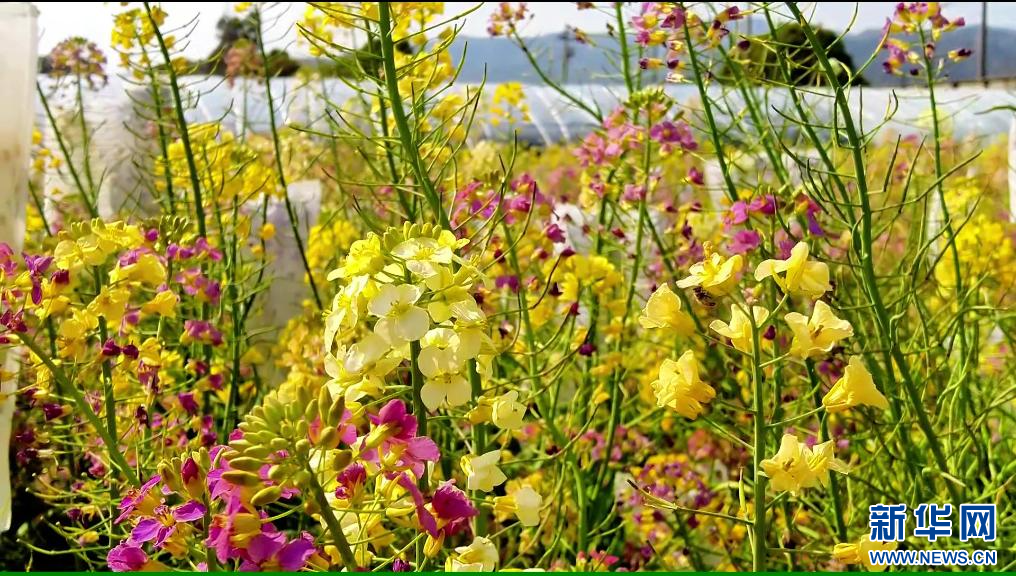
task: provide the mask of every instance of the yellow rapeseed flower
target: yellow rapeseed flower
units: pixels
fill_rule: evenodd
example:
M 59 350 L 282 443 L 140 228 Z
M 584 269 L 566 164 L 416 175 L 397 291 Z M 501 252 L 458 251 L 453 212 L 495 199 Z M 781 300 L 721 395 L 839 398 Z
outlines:
M 771 482 L 772 487 L 776 492 L 788 491 L 792 494 L 796 494 L 805 488 L 823 486 L 827 483 L 829 470 L 841 473 L 847 473 L 847 465 L 833 456 L 833 440 L 817 445 L 812 450 L 799 442 L 796 436 L 786 433 L 782 439 L 780 448 L 776 455 L 761 462 L 762 469 Z
M 720 296 L 730 293 L 736 287 L 738 280 L 738 274 L 742 269 L 744 262 L 741 255 L 735 255 L 725 259 L 720 253 L 707 253 L 704 260 L 692 265 L 689 270 L 690 276 L 675 283 L 679 288 L 700 287 L 713 296 Z
M 812 298 L 818 298 L 831 288 L 829 280 L 829 268 L 825 263 L 808 261 L 809 249 L 808 244 L 802 241 L 797 243 L 792 250 L 790 258 L 786 260 L 766 260 L 759 264 L 755 271 L 755 277 L 757 281 L 761 281 L 771 276 L 784 291 L 792 295 L 800 295 Z
M 661 364 L 659 378 L 651 384 L 657 399 L 658 406 L 671 408 L 686 418 L 694 420 L 704 411 L 704 405 L 715 397 L 715 391 L 709 384 L 702 382 L 699 376 L 698 364 L 693 352 L 688 350 L 676 361 L 667 359 Z
M 678 335 L 689 336 L 693 334 L 695 330 L 694 324 L 691 317 L 681 309 L 681 300 L 669 287 L 665 282 L 649 298 L 638 320 L 642 328 L 666 328 L 672 330 Z
M 849 361 L 844 374 L 834 385 L 821 401 L 829 413 L 842 412 L 859 405 L 866 405 L 881 409 L 888 408 L 887 399 L 877 390 L 870 373 L 865 367 L 859 356 L 852 356 Z
M 838 341 L 853 335 L 853 329 L 849 322 L 836 316 L 828 305 L 822 301 L 817 301 L 810 319 L 804 315 L 796 312 L 789 313 L 785 316 L 785 320 L 793 332 L 794 336 L 790 350 L 791 354 L 801 358 L 807 358 L 817 356 L 829 352 Z
M 731 308 L 731 318 L 728 324 L 718 319 L 711 322 L 710 328 L 719 334 L 730 339 L 734 348 L 746 354 L 751 354 L 753 350 L 753 334 L 751 321 L 739 305 L 733 304 Z M 768 317 L 769 311 L 761 306 L 752 306 L 752 312 L 756 326 L 760 326 Z

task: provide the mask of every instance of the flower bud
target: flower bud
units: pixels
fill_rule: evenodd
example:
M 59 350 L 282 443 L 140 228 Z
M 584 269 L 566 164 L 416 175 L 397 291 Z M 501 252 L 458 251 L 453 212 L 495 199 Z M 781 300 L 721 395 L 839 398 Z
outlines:
M 234 485 L 252 487 L 261 484 L 262 480 L 257 474 L 250 472 L 239 470 L 231 470 L 223 472 L 222 479 Z
M 264 462 L 258 459 L 244 456 L 240 456 L 229 460 L 231 467 L 235 469 L 250 472 L 256 472 L 263 466 Z
M 434 558 L 442 551 L 444 537 L 443 533 L 438 538 L 428 535 L 427 539 L 424 546 L 424 554 L 429 558 Z
M 353 453 L 349 450 L 339 450 L 334 453 L 333 460 L 333 470 L 340 472 L 350 465 L 353 459 Z
M 319 408 L 318 399 L 314 398 L 308 403 L 306 408 L 304 412 L 304 419 L 307 421 L 313 421 L 318 416 Z
M 332 403 L 328 411 L 327 420 L 327 424 L 331 426 L 337 426 L 341 419 L 346 409 L 345 396 L 340 394 Z
M 317 400 L 317 404 L 319 413 L 318 415 L 322 422 L 327 422 L 329 409 L 332 404 L 332 399 L 331 394 L 327 386 L 325 385 L 320 388 Z
M 271 466 L 268 472 L 268 478 L 274 481 L 279 482 L 285 480 L 289 476 L 288 471 L 284 466 L 279 465 Z
M 182 492 L 182 485 L 179 477 L 176 471 L 177 466 L 175 466 L 176 462 L 172 463 L 168 461 L 162 461 L 157 468 L 158 473 L 161 477 L 163 482 L 174 492 Z
M 277 426 L 285 418 L 285 414 L 283 406 L 278 401 L 273 398 L 265 399 L 264 407 L 265 409 L 265 419 L 272 427 Z
M 251 499 L 251 504 L 255 506 L 265 506 L 278 500 L 282 494 L 282 490 L 280 486 L 277 485 L 264 488 L 257 492 Z
M 251 446 L 242 451 L 242 456 L 257 459 L 262 461 L 267 459 L 271 455 L 271 451 L 269 447 L 261 445 L 254 446 Z
M 322 429 L 319 434 L 317 442 L 318 446 L 326 448 L 333 449 L 338 445 L 339 436 L 336 428 L 329 426 Z

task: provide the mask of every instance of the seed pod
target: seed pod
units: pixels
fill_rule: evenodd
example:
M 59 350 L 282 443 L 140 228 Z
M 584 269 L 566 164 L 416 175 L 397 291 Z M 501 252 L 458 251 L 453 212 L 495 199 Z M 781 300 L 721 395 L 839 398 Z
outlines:
M 308 404 L 304 412 L 304 419 L 308 421 L 313 421 L 318 415 L 318 399 L 314 398 Z
M 250 472 L 239 470 L 230 470 L 222 473 L 222 478 L 228 482 L 235 485 L 252 487 L 261 484 L 262 480 L 258 475 Z
M 328 413 L 327 424 L 331 426 L 337 426 L 340 421 L 345 411 L 345 399 L 344 395 L 340 394 L 336 398 L 331 404 Z
M 250 472 L 257 472 L 265 463 L 261 460 L 249 457 L 238 457 L 230 459 L 229 461 L 232 468 Z
M 336 447 L 339 439 L 337 429 L 333 427 L 329 426 L 322 429 L 319 435 L 317 446 L 323 447 L 331 449 Z
M 273 503 L 279 499 L 282 494 L 282 490 L 280 486 L 276 485 L 264 488 L 256 493 L 251 499 L 251 504 L 258 507 L 267 505 Z

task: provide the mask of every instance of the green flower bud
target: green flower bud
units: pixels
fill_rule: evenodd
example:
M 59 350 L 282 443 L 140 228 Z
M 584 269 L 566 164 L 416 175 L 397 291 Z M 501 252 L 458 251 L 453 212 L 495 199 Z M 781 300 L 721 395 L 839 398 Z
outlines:
M 333 470 L 340 472 L 349 466 L 353 459 L 353 453 L 349 450 L 339 450 L 334 453 L 333 460 Z
M 317 443 L 318 446 L 331 449 L 337 447 L 339 439 L 337 429 L 333 427 L 329 426 L 321 430 Z
M 268 474 L 269 479 L 278 482 L 285 480 L 288 475 L 289 477 L 289 470 L 285 466 L 281 465 L 274 465 L 269 469 Z
M 251 504 L 258 507 L 267 505 L 275 502 L 282 496 L 282 488 L 277 485 L 264 488 L 256 493 L 251 499 Z
M 307 421 L 312 421 L 318 416 L 319 408 L 318 399 L 314 398 L 308 404 L 304 412 L 304 419 Z
M 256 446 L 252 446 L 244 450 L 242 454 L 243 456 L 260 460 L 265 460 L 273 453 L 269 447 L 261 445 Z
M 337 426 L 339 423 L 345 410 L 345 396 L 340 394 L 336 398 L 331 404 L 330 408 L 328 409 L 328 413 L 326 421 L 329 426 Z
M 261 477 L 251 472 L 239 470 L 230 470 L 222 473 L 222 478 L 228 482 L 235 485 L 251 487 L 256 486 L 262 483 Z
M 319 390 L 317 401 L 319 416 L 322 422 L 327 422 L 329 409 L 332 404 L 332 397 L 327 385 L 323 385 Z
M 231 467 L 238 470 L 252 472 L 256 472 L 263 466 L 264 462 L 261 460 L 249 457 L 237 457 L 229 460 Z

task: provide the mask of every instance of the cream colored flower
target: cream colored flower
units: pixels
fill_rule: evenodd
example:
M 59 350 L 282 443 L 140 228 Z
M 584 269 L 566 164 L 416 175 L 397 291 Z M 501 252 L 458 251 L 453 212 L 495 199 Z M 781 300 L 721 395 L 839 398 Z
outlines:
M 485 492 L 491 492 L 497 486 L 505 482 L 507 478 L 497 465 L 500 461 L 501 455 L 500 450 L 496 449 L 478 456 L 464 455 L 459 463 L 463 471 L 467 476 L 467 490 L 479 490 Z
M 415 305 L 421 296 L 423 291 L 418 287 L 410 284 L 393 285 L 387 284 L 381 287 L 377 295 L 373 297 L 367 307 L 369 313 L 380 318 L 375 325 L 375 332 L 384 337 L 394 346 L 420 339 L 426 334 L 430 326 L 430 318 L 425 310 Z
M 851 325 L 848 321 L 838 318 L 827 304 L 821 300 L 816 302 L 812 315 L 810 319 L 802 314 L 794 312 L 786 314 L 785 321 L 790 327 L 794 335 L 790 350 L 791 354 L 801 358 L 815 357 L 828 352 L 835 346 L 838 341 L 853 335 L 853 330 Z
M 845 411 L 860 405 L 866 405 L 885 410 L 888 406 L 888 401 L 877 389 L 870 373 L 865 367 L 860 356 L 852 356 L 849 361 L 844 374 L 833 386 L 823 399 L 823 404 L 829 413 L 835 413 Z
M 698 364 L 693 352 L 688 350 L 676 361 L 667 359 L 661 364 L 659 376 L 651 385 L 657 400 L 658 406 L 671 408 L 681 415 L 692 420 L 696 419 L 705 409 L 704 405 L 715 397 L 715 390 L 709 385 L 700 380 L 699 375 Z
M 741 307 L 735 304 L 731 306 L 731 319 L 728 324 L 718 320 L 713 320 L 710 324 L 710 328 L 722 336 L 730 339 L 734 348 L 746 354 L 753 354 L 753 333 L 751 321 Z M 768 317 L 769 311 L 761 306 L 752 306 L 752 312 L 756 326 L 760 326 Z
M 796 244 L 792 250 L 790 258 L 786 260 L 766 260 L 759 264 L 755 271 L 755 277 L 758 282 L 771 276 L 784 291 L 793 295 L 801 295 L 811 298 L 819 298 L 832 287 L 829 281 L 829 268 L 825 263 L 808 261 L 809 245 L 803 241 Z
M 668 284 L 662 284 L 649 298 L 638 320 L 642 328 L 660 328 L 672 330 L 675 334 L 687 336 L 695 333 L 695 327 L 691 317 L 685 312 L 681 310 L 681 301 L 677 294 L 671 291 Z

